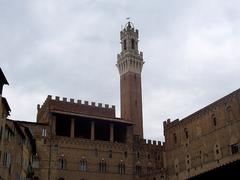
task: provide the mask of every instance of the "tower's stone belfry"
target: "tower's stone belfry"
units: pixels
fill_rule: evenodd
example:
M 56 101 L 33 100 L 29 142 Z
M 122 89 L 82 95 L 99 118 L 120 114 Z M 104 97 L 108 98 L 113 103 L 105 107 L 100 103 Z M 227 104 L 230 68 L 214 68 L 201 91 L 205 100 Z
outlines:
M 117 57 L 117 65 L 120 75 L 120 85 L 121 107 L 121 118 L 134 123 L 134 135 L 138 135 L 143 139 L 143 128 L 142 107 L 142 101 L 141 78 L 141 73 L 144 62 L 143 59 L 143 53 L 138 51 L 138 39 L 139 35 L 138 30 L 134 28 L 134 25 L 130 22 L 128 22 L 120 33 L 121 45 L 122 49 L 120 53 Z

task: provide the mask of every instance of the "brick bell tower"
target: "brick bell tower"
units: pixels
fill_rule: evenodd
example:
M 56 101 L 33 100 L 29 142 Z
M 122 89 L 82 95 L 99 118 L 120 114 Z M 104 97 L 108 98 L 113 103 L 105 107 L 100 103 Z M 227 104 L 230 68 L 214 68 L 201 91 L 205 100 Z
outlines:
M 144 62 L 143 59 L 143 53 L 138 51 L 138 30 L 134 28 L 134 25 L 130 22 L 128 22 L 120 33 L 121 45 L 122 49 L 120 53 L 117 57 L 117 66 L 119 71 L 120 77 L 120 85 L 121 107 L 121 117 L 125 120 L 130 121 L 134 123 L 134 135 L 138 135 L 143 139 L 143 128 L 142 105 L 142 101 L 141 78 L 141 73 Z

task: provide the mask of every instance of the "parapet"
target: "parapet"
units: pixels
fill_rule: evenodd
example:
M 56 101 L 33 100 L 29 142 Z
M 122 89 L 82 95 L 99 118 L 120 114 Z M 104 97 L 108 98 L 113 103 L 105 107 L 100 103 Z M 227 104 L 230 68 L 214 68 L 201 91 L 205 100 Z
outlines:
M 170 120 L 172 119 L 167 119 L 167 120 L 163 122 L 163 125 L 164 129 L 172 127 L 181 121 L 178 120 L 180 119 L 177 119 L 173 121 Z
M 142 141 L 142 144 L 148 145 L 152 145 L 151 146 L 153 145 L 156 146 L 160 146 L 158 147 L 162 146 L 162 142 L 160 141 L 145 139 L 140 140 Z
M 234 101 L 238 102 L 240 98 L 240 89 L 237 90 L 227 95 L 216 101 L 201 109 L 186 117 L 181 120 L 177 119 L 173 121 L 172 121 L 169 119 L 163 122 L 164 131 L 167 129 L 174 127 L 174 126 L 183 125 L 186 123 L 190 122 L 196 119 L 198 119 L 206 115 L 207 114 L 212 113 L 214 112 L 216 108 L 221 107 L 226 107 Z
M 53 97 L 50 95 L 48 95 L 45 101 L 42 106 L 38 105 L 37 104 L 38 113 L 37 118 L 38 122 L 41 118 L 46 119 L 42 116 L 48 112 L 58 111 L 61 112 L 67 112 L 71 113 L 88 115 L 95 116 L 107 117 L 111 118 L 115 118 L 115 106 L 113 105 L 111 106 L 107 104 L 85 101 L 80 100 L 76 100 L 72 98 L 68 99 L 64 96 L 62 99 L 58 96 Z

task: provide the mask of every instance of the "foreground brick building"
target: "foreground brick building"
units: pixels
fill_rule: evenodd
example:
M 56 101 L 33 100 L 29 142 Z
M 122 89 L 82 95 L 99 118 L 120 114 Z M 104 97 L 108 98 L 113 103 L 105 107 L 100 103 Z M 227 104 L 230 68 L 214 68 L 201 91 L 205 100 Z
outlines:
M 1 105 L 0 110 L 1 141 L 0 148 L 0 179 L 5 179 L 65 180 L 69 179 L 92 180 L 119 180 L 123 179 L 130 180 L 138 179 L 147 180 L 179 179 L 198 178 L 202 175 L 224 166 L 239 162 L 240 158 L 240 89 L 189 116 L 181 120 L 168 120 L 164 122 L 165 143 L 143 139 L 142 97 L 141 84 L 141 71 L 144 63 L 143 58 L 143 53 L 138 51 L 138 38 L 139 32 L 134 27 L 132 23 L 128 22 L 120 34 L 122 49 L 116 60 L 120 76 L 121 118 L 115 116 L 115 106 L 104 105 L 100 103 L 48 96 L 43 104 L 37 106 L 37 122 L 14 121 L 7 118 L 11 111 L 6 98 L 2 97 L 2 86 L 9 83 L 0 68 Z
M 165 166 L 168 171 L 167 175 L 169 179 L 184 179 L 196 177 L 200 174 L 207 172 L 222 166 L 226 166 L 236 161 L 240 161 L 240 89 L 230 94 L 185 118 L 180 121 L 178 120 L 172 121 L 168 120 L 164 122 L 164 128 L 165 142 L 164 146 L 165 162 Z M 240 176 L 238 173 L 238 179 Z M 228 178 L 231 179 L 229 176 L 228 174 Z

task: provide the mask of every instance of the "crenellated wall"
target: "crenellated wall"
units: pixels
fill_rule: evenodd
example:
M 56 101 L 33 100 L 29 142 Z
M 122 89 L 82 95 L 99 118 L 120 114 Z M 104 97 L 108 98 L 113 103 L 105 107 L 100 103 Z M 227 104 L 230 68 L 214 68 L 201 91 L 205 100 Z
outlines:
M 191 115 L 181 120 L 177 119 L 173 121 L 169 119 L 163 123 L 164 127 L 165 143 L 164 150 L 166 154 L 166 167 L 167 167 L 170 179 L 184 179 L 195 176 L 200 173 L 205 172 L 232 161 L 237 158 L 240 158 L 240 154 L 232 156 L 232 145 L 240 143 L 240 88 L 238 90 L 222 98 Z
M 49 94 L 42 106 L 41 107 L 38 103 L 37 110 L 38 108 L 37 117 L 37 122 L 43 122 L 47 123 L 49 120 L 49 112 L 56 111 L 68 112 L 72 113 L 81 114 L 87 115 L 104 117 L 115 118 L 115 107 L 114 105 L 110 106 L 107 104 L 105 104 L 93 102 L 84 101 L 80 100 L 68 99 L 64 97 L 61 100 L 59 96 L 57 96 L 54 98 L 50 95 Z

